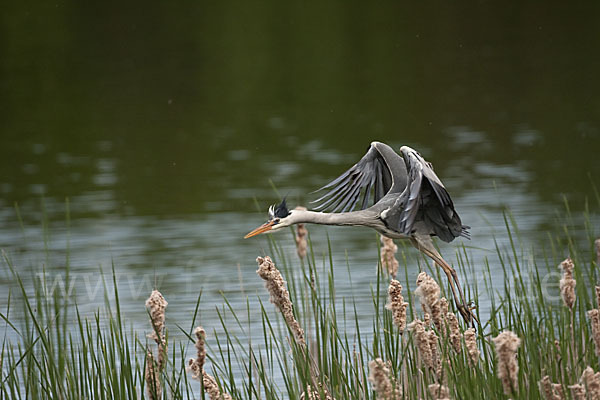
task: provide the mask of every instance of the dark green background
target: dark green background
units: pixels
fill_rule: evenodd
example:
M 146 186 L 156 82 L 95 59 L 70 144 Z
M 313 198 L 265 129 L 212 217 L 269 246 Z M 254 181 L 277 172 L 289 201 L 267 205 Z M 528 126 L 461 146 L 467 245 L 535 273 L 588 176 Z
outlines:
M 44 207 L 50 228 L 50 272 L 63 273 L 66 242 L 70 237 L 71 263 L 79 278 L 115 263 L 117 270 L 132 277 L 162 276 L 160 286 L 168 300 L 180 298 L 184 305 L 176 309 L 187 317 L 201 286 L 219 303 L 218 292 L 230 290 L 233 304 L 244 304 L 244 296 L 226 285 L 241 276 L 250 287 L 263 290 L 254 273 L 254 258 L 268 249 L 265 239 L 242 241 L 242 236 L 264 220 L 268 205 L 278 200 L 268 179 L 295 204 L 311 199 L 308 193 L 334 177 L 360 158 L 372 140 L 415 147 L 433 164 L 452 195 L 465 224 L 472 225 L 472 242 L 465 242 L 477 265 L 506 239 L 502 214 L 506 206 L 513 212 L 529 245 L 546 239 L 548 230 L 559 230 L 555 217 L 566 196 L 577 219 L 589 198 L 592 224 L 599 220 L 593 185 L 600 176 L 600 7 L 597 2 L 391 2 L 77 2 L 11 2 L 1 5 L 0 25 L 0 246 L 14 256 L 20 269 L 40 270 L 42 262 L 28 250 L 43 249 L 42 214 Z M 375 235 L 365 229 L 310 227 L 318 252 L 326 251 L 325 231 L 332 237 L 332 248 L 344 272 L 346 250 L 358 280 L 373 281 L 376 256 Z M 146 293 L 133 295 L 123 291 L 123 302 L 137 311 Z M 340 284 L 344 290 L 369 298 L 369 287 L 351 289 Z M 65 199 L 70 201 L 71 227 L 66 230 Z M 13 204 L 19 204 L 25 228 L 20 229 Z M 293 257 L 293 242 L 285 234 L 280 238 Z M 454 244 L 441 249 L 453 261 Z M 103 303 L 100 296 L 80 302 Z M 182 291 L 182 285 L 193 280 L 198 283 Z M 257 215 L 255 197 L 263 212 Z

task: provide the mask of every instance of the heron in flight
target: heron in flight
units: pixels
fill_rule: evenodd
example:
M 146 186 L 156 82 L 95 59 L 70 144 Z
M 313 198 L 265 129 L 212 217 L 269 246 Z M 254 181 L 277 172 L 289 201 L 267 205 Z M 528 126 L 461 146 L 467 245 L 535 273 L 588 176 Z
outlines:
M 309 223 L 344 226 L 366 226 L 374 229 L 381 234 L 394 239 L 408 239 L 413 246 L 432 259 L 447 275 L 457 309 L 468 323 L 476 320 L 471 306 L 467 304 L 456 272 L 442 257 L 433 244 L 432 236 L 436 236 L 447 243 L 460 236 L 470 238 L 468 226 L 462 225 L 449 194 L 429 163 L 415 150 L 407 146 L 401 146 L 399 155 L 388 145 L 378 142 L 373 142 L 364 156 L 354 165 L 338 177 L 317 191 L 327 191 L 324 195 L 312 202 L 315 206 L 312 211 L 295 209 L 288 210 L 285 200 L 277 206 L 270 206 L 268 221 L 245 236 L 247 238 L 264 233 L 273 232 L 298 223 Z

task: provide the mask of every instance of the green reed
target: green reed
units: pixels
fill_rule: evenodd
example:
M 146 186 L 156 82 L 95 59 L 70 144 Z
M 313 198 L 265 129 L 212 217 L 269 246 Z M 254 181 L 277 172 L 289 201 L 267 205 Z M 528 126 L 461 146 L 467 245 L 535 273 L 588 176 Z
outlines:
M 477 327 L 478 362 L 473 364 L 464 350 L 456 354 L 446 338 L 447 332 L 437 331 L 439 355 L 442 365 L 441 378 L 423 365 L 412 331 L 399 332 L 386 305 L 389 276 L 380 267 L 369 283 L 352 281 L 351 262 L 347 259 L 345 267 L 334 264 L 330 242 L 324 255 L 315 252 L 310 241 L 307 257 L 302 260 L 281 246 L 289 238 L 269 239 L 270 255 L 286 281 L 295 316 L 305 333 L 306 345 L 297 342 L 281 315 L 269 301 L 266 291 L 258 294 L 259 308 L 253 307 L 248 299 L 244 309 L 235 308 L 224 295 L 218 315 L 224 334 L 216 336 L 208 332 L 206 369 L 214 376 L 221 391 L 237 399 L 293 399 L 307 398 L 310 385 L 312 398 L 359 399 L 377 399 L 369 378 L 368 362 L 377 358 L 389 362 L 390 376 L 401 384 L 406 399 L 433 398 L 427 391 L 428 385 L 438 382 L 447 385 L 452 399 L 489 398 L 537 399 L 542 397 L 538 383 L 545 375 L 563 388 L 564 398 L 572 398 L 569 387 L 578 382 L 587 365 L 598 372 L 599 365 L 587 311 L 598 307 L 593 287 L 598 283 L 598 263 L 594 249 L 595 232 L 589 211 L 575 219 L 567 209 L 566 217 L 560 218 L 560 230 L 532 248 L 526 248 L 509 213 L 505 219 L 505 235 L 510 239 L 509 246 L 497 246 L 487 259 L 474 261 L 467 247 L 458 248 L 453 262 L 467 291 L 466 297 L 478 304 L 478 298 L 490 306 L 489 316 L 476 312 L 482 324 Z M 21 398 L 149 398 L 145 376 L 148 349 L 156 350 L 146 336 L 151 330 L 150 324 L 144 332 L 135 331 L 122 314 L 113 266 L 114 292 L 105 294 L 106 307 L 90 315 L 81 315 L 73 296 L 62 296 L 56 291 L 47 297 L 47 282 L 36 280 L 27 288 L 8 254 L 3 253 L 3 269 L 16 286 L 8 295 L 8 303 L 0 306 L 0 321 L 6 331 L 0 349 L 0 398 Z M 166 366 L 159 374 L 162 399 L 209 398 L 186 369 L 187 359 L 194 356 L 194 327 L 203 323 L 197 319 L 202 303 L 200 293 L 195 308 L 189 310 L 189 326 L 167 325 L 166 338 L 168 345 Z M 498 362 L 492 339 L 505 330 L 513 331 L 522 341 L 517 353 L 518 371 L 517 390 L 507 396 L 498 377 Z M 408 307 L 408 322 L 424 316 L 420 303 L 414 293 L 415 283 L 408 280 L 408 271 L 415 268 L 414 251 L 401 246 L 399 278 Z M 576 300 L 572 311 L 559 298 L 557 265 L 568 255 L 575 264 Z M 354 296 L 337 296 L 336 281 L 348 279 L 353 287 L 371 285 L 370 305 L 358 304 Z M 442 287 L 443 297 L 448 295 L 445 276 L 421 263 Z M 372 316 L 368 324 L 357 312 L 369 306 Z M 184 334 L 184 340 L 170 338 L 168 331 Z M 501 266 L 501 273 L 489 270 L 492 263 Z M 145 312 L 144 304 L 140 303 L 140 313 Z M 461 331 L 467 328 L 460 320 Z

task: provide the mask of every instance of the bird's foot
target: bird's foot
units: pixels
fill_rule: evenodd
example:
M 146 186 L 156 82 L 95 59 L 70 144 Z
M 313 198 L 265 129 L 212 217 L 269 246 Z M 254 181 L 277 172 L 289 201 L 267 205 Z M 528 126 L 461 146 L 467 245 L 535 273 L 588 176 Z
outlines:
M 467 324 L 470 324 L 474 328 L 476 328 L 475 322 L 479 325 L 479 321 L 477 317 L 473 311 L 477 308 L 472 302 L 466 305 L 464 303 L 460 303 L 456 302 L 456 306 L 459 312 Z

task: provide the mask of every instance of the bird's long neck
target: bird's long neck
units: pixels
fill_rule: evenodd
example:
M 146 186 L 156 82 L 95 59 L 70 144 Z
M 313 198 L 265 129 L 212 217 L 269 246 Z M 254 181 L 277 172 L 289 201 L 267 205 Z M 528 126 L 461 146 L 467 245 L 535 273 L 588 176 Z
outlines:
M 317 212 L 302 210 L 294 210 L 292 215 L 294 224 L 301 223 L 310 223 L 328 225 L 349 225 L 370 226 L 374 225 L 370 222 L 375 220 L 374 216 L 367 215 L 364 211 L 360 211 L 341 213 L 329 213 Z

